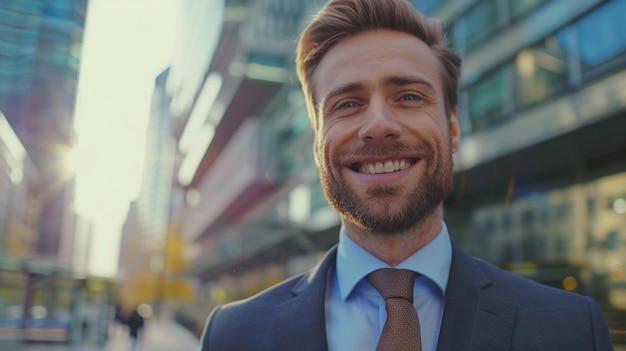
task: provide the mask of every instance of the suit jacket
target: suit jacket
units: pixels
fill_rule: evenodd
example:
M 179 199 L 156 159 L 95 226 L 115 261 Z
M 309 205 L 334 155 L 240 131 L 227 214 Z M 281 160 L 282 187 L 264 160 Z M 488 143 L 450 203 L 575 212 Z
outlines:
M 478 350 L 483 351 L 509 350 L 530 351 L 534 350 L 569 351 L 612 350 L 610 339 L 606 322 L 597 304 L 589 297 L 548 287 L 512 274 L 468 255 L 454 243 L 450 274 L 445 299 L 444 313 L 437 350 L 442 351 Z M 208 318 L 202 338 L 202 351 L 220 351 L 268 350 L 277 351 L 310 350 L 315 351 L 328 350 L 325 326 L 325 303 L 327 276 L 335 264 L 336 248 L 332 248 L 314 269 L 301 275 L 294 277 L 251 298 L 215 308 Z

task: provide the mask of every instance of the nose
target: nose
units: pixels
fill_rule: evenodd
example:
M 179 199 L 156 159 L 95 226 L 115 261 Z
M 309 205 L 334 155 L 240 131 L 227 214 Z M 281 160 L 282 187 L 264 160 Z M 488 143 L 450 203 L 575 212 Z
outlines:
M 371 101 L 367 110 L 362 117 L 363 118 L 361 126 L 359 130 L 359 138 L 365 142 L 381 141 L 398 138 L 402 132 L 402 128 L 394 116 L 391 110 L 384 102 L 378 101 Z

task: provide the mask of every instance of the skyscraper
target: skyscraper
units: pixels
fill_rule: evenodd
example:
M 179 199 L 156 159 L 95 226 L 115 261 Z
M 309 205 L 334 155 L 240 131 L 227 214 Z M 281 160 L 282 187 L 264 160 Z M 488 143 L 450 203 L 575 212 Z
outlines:
M 61 235 L 68 220 L 67 206 L 73 197 L 73 177 L 66 162 L 73 144 L 73 118 L 87 0 L 61 0 L 55 1 L 33 0 L 5 0 L 0 3 L 0 109 L 4 114 L 39 171 L 39 175 L 30 186 L 31 200 L 38 213 L 36 227 L 39 235 L 33 251 L 48 255 L 58 255 Z

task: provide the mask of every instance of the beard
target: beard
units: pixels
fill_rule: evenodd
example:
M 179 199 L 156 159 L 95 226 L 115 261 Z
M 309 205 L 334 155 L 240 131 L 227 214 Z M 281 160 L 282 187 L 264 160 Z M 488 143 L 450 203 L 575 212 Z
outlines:
M 374 233 L 389 234 L 404 233 L 415 227 L 425 219 L 433 214 L 438 207 L 450 194 L 453 188 L 453 165 L 451 147 L 451 139 L 445 149 L 439 142 L 435 147 L 428 145 L 419 145 L 418 153 L 426 156 L 419 162 L 425 162 L 426 170 L 419 181 L 415 182 L 412 189 L 405 191 L 403 185 L 372 185 L 364 189 L 364 195 L 360 195 L 346 179 L 343 173 L 332 173 L 332 168 L 341 170 L 344 164 L 341 160 L 348 156 L 337 155 L 331 160 L 325 158 L 326 162 L 320 168 L 320 179 L 330 205 L 341 214 L 344 218 L 363 230 Z M 367 145 L 354 153 L 360 155 L 369 155 L 382 157 L 417 150 L 398 142 L 384 147 Z

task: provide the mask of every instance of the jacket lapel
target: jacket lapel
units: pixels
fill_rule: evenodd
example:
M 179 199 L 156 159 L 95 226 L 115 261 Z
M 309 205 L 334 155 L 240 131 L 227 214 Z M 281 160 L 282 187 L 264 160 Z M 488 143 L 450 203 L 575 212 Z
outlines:
M 292 290 L 294 297 L 278 306 L 274 326 L 274 334 L 277 350 L 307 350 L 324 351 L 328 349 L 325 322 L 325 303 L 327 279 L 327 275 L 331 267 L 335 264 L 336 252 L 336 247 L 333 247 L 313 270 L 302 277 Z
M 460 350 L 491 350 L 510 349 L 515 310 L 501 298 L 491 279 L 482 270 L 474 259 L 464 252 L 453 242 L 452 244 L 453 252 L 450 274 L 446 291 L 444 313 L 437 347 L 437 351 Z

